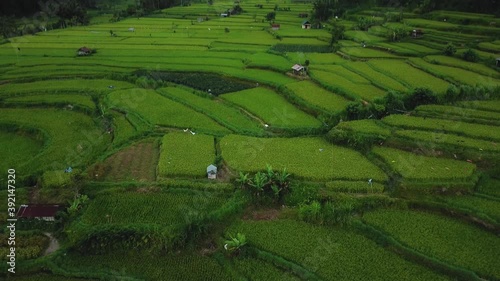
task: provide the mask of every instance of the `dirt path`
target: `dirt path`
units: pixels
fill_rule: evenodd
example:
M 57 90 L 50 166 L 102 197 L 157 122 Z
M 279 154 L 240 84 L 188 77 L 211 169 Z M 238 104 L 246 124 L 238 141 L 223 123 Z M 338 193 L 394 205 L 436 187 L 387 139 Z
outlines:
M 48 237 L 50 240 L 50 242 L 48 248 L 45 250 L 44 255 L 45 256 L 50 254 L 58 250 L 60 247 L 59 243 L 56 238 L 53 237 L 51 233 L 45 232 L 44 235 Z

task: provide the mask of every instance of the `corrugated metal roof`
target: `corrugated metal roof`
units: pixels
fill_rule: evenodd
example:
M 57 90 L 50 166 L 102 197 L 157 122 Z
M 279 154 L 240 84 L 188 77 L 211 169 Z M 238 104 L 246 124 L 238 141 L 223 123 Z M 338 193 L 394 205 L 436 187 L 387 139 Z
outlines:
M 57 212 L 61 209 L 60 205 L 37 204 L 34 204 L 30 205 L 21 205 L 17 213 L 17 217 L 22 218 L 33 218 L 50 217 L 54 217 Z

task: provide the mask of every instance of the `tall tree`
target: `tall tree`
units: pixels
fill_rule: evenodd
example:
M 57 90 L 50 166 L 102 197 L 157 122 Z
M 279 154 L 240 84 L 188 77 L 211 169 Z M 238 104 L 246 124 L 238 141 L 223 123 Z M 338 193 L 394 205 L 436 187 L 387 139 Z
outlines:
M 341 24 L 336 20 L 334 20 L 331 24 L 331 30 L 330 32 L 331 36 L 330 43 L 330 47 L 335 47 L 339 40 L 343 39 L 345 30 L 345 26 Z
M 17 33 L 16 32 L 18 27 L 15 18 L 12 16 L 0 16 L 0 31 L 1 35 L 5 38 L 8 38 L 12 36 Z

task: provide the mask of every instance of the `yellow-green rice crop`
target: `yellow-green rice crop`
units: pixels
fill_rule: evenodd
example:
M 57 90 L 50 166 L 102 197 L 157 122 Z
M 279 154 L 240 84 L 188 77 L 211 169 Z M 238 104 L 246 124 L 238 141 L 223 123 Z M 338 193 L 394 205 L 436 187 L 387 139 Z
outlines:
M 107 104 L 113 108 L 120 108 L 130 112 L 135 112 L 141 116 L 152 124 L 171 127 L 182 128 L 189 128 L 195 130 L 212 131 L 222 133 L 228 132 L 228 130 L 206 116 L 191 109 L 181 104 L 171 100 L 161 95 L 153 90 L 137 89 L 132 89 L 128 90 L 122 90 L 113 92 L 106 97 Z
M 317 128 L 321 126 L 321 122 L 313 117 L 298 109 L 291 104 L 284 98 L 273 91 L 262 87 L 259 87 L 251 89 L 222 95 L 220 97 L 235 104 L 244 108 L 253 114 L 255 114 L 270 126 L 280 128 Z
M 383 122 L 389 125 L 409 129 L 416 129 L 442 132 L 453 133 L 474 138 L 497 141 L 500 141 L 500 134 L 498 131 L 498 127 L 479 124 L 474 124 L 463 122 L 449 120 L 430 118 L 417 117 L 402 115 L 391 115 L 384 118 Z
M 286 88 L 290 89 L 295 94 L 307 102 L 315 106 L 331 111 L 340 111 L 344 109 L 348 105 L 349 101 L 343 97 L 334 93 L 330 92 L 314 83 L 309 81 L 303 81 L 299 82 L 291 83 L 286 85 Z
M 486 232 L 473 226 L 461 222 L 457 220 L 429 213 L 405 210 L 380 210 L 365 214 L 363 219 L 388 233 L 396 239 L 414 249 L 431 257 L 471 270 L 484 276 L 492 276 L 495 278 L 500 278 L 500 269 L 498 266 L 498 254 L 500 251 L 500 245 L 498 242 L 498 237 L 491 233 Z
M 391 167 L 405 179 L 412 180 L 418 179 L 425 180 L 433 180 L 440 179 L 453 180 L 466 179 L 471 177 L 476 168 L 476 165 L 463 161 L 423 156 L 395 149 L 382 147 L 374 147 L 372 152 L 384 159 Z
M 186 132 L 176 132 L 165 135 L 162 140 L 159 164 L 159 175 L 163 177 L 184 176 L 203 177 L 206 173 L 207 166 L 214 163 L 215 157 L 215 153 L 214 138 L 211 136 L 198 134 L 192 135 L 192 133 L 188 131 Z
M 404 84 L 414 88 L 421 87 L 427 87 L 438 93 L 442 93 L 446 91 L 450 83 L 435 77 L 425 72 L 413 67 L 406 63 L 402 61 L 396 60 L 372 60 L 367 63 L 373 68 L 391 77 Z
M 320 138 L 257 138 L 233 135 L 229 135 L 221 139 L 220 143 L 222 155 L 228 166 L 235 170 L 253 172 L 264 169 L 268 163 L 277 170 L 285 168 L 291 173 L 299 177 L 320 180 L 342 179 L 347 180 L 367 180 L 371 178 L 375 181 L 383 182 L 388 178 L 380 169 L 370 162 L 359 153 L 353 150 L 331 144 Z

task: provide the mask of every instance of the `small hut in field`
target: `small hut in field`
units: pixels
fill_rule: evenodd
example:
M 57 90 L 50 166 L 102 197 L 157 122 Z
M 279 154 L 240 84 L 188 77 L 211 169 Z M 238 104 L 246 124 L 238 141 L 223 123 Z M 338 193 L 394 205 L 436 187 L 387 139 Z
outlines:
M 276 31 L 280 29 L 280 24 L 272 24 L 271 28 L 272 26 L 272 30 L 275 30 Z
M 499 67 L 500 67 L 500 58 L 496 58 L 496 66 Z
M 306 20 L 302 22 L 302 29 L 311 29 L 311 23 L 307 20 Z
M 423 37 L 424 32 L 420 29 L 414 29 L 413 31 L 412 29 L 411 36 L 413 38 L 419 38 Z
M 92 50 L 90 48 L 84 47 L 80 47 L 82 48 L 78 49 L 77 54 L 78 52 L 78 56 L 87 56 L 91 54 L 92 54 Z
M 297 75 L 304 75 L 305 71 L 305 67 L 299 64 L 295 64 L 295 65 L 291 67 L 293 71 L 294 74 Z
M 54 221 L 56 213 L 62 209 L 60 205 L 40 204 L 31 204 L 29 205 L 21 205 L 16 215 L 20 219 L 32 219 L 48 221 Z
M 216 179 L 217 177 L 217 167 L 214 165 L 212 164 L 207 167 L 207 178 L 210 179 Z

